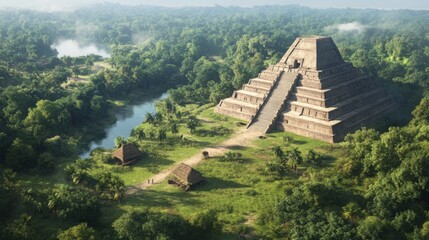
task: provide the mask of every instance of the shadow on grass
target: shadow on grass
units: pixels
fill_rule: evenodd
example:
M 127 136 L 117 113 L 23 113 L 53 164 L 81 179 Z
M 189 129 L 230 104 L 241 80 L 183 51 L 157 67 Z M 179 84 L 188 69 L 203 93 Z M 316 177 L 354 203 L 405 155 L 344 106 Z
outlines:
M 99 219 L 98 218 L 97 226 L 107 226 L 111 225 L 113 221 L 120 217 L 120 216 L 126 212 L 124 209 L 120 208 L 118 204 L 116 203 L 108 202 L 107 204 L 103 204 L 101 208 L 101 215 Z
M 247 185 L 228 180 L 225 180 L 220 178 L 212 177 L 207 177 L 205 183 L 202 185 L 197 187 L 196 190 L 197 191 L 209 191 L 219 189 L 225 189 L 244 188 L 249 187 L 251 186 Z
M 209 146 L 211 143 L 206 141 L 193 141 L 192 146 L 195 147 L 201 148 Z
M 196 205 L 200 203 L 200 201 L 195 199 L 191 193 L 183 191 L 163 191 L 149 190 L 145 190 L 131 196 L 127 200 L 127 204 L 138 207 L 171 207 L 177 205 L 178 202 L 185 205 Z M 194 191 L 198 191 L 198 189 Z
M 201 123 L 210 124 L 214 123 L 214 121 L 207 119 L 203 119 L 199 118 L 199 119 Z
M 324 162 L 328 162 L 330 163 L 335 161 L 336 159 L 337 158 L 331 155 L 326 155 L 326 154 L 322 156 L 322 161 Z
M 228 149 L 233 150 L 243 150 L 247 148 L 248 147 L 246 147 L 239 145 L 231 145 L 233 146 L 228 146 Z
M 164 166 L 170 165 L 174 163 L 175 162 L 171 160 L 166 158 L 160 157 L 154 157 L 156 158 L 151 158 L 143 159 L 139 160 L 133 167 L 148 167 L 153 165 Z
M 291 144 L 300 145 L 306 144 L 308 142 L 303 140 L 292 139 L 291 142 Z

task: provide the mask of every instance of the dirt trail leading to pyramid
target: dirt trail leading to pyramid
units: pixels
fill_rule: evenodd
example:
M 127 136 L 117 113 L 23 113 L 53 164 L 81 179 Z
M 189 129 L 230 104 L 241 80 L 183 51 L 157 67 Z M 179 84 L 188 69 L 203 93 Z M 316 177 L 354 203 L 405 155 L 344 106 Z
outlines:
M 214 146 L 208 147 L 203 149 L 198 153 L 189 158 L 175 164 L 168 169 L 161 171 L 161 172 L 150 177 L 151 182 L 149 183 L 145 181 L 139 184 L 128 187 L 127 194 L 129 195 L 133 194 L 141 190 L 149 188 L 155 184 L 158 184 L 165 180 L 178 165 L 182 163 L 186 164 L 190 166 L 195 166 L 200 163 L 203 159 L 202 151 L 207 151 L 210 157 L 221 156 L 226 152 L 237 148 L 250 146 L 252 143 L 252 141 L 256 139 L 263 134 L 259 132 L 251 132 L 246 129 L 240 129 L 238 132 L 234 133 L 233 137 L 230 138 L 221 143 Z M 153 184 L 152 182 L 153 178 Z

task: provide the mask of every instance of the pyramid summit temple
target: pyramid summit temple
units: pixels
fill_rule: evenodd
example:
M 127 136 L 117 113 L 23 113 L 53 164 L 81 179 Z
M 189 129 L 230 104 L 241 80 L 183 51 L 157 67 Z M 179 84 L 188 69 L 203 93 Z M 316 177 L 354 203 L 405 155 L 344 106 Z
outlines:
M 249 121 L 248 130 L 265 133 L 275 128 L 332 143 L 342 141 L 346 134 L 354 131 L 368 124 L 392 110 L 395 104 L 392 97 L 388 95 L 384 89 L 376 85 L 372 78 L 362 74 L 349 63 L 344 61 L 332 38 L 320 36 L 298 37 L 278 63 L 270 66 L 255 78 L 251 79 L 239 90 L 235 91 L 231 97 L 221 100 L 215 109 L 218 113 Z

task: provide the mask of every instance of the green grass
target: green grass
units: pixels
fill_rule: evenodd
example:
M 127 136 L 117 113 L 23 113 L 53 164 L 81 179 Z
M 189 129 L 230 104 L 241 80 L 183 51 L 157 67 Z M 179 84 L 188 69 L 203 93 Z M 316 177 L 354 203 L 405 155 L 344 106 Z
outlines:
M 79 78 L 79 81 L 68 81 L 62 84 L 62 87 L 67 89 L 71 92 L 75 90 L 76 86 L 82 84 L 88 84 L 91 76 L 98 73 L 99 72 L 103 69 L 110 69 L 113 67 L 108 63 L 106 59 L 105 61 L 99 61 L 94 63 L 94 64 L 89 70 L 86 74 L 80 74 L 76 77 Z M 73 76 L 71 77 L 75 77 L 77 76 Z
M 279 145 L 285 149 L 298 148 L 302 153 L 303 157 L 312 149 L 324 155 L 325 160 L 321 168 L 332 166 L 336 159 L 344 157 L 342 150 L 330 144 L 284 132 L 275 132 L 266 135 L 265 139 L 256 139 L 250 147 L 237 148 L 233 150 L 242 154 L 242 163 L 234 162 L 222 162 L 217 158 L 210 158 L 201 162 L 196 168 L 207 179 L 206 183 L 189 192 L 184 192 L 180 189 L 164 182 L 130 196 L 122 203 L 110 202 L 103 207 L 100 221 L 102 225 L 108 226 L 123 213 L 129 210 L 151 208 L 152 210 L 179 214 L 186 218 L 198 211 L 213 209 L 218 213 L 218 217 L 222 224 L 224 232 L 218 239 L 235 239 L 238 229 L 248 229 L 248 233 L 256 237 L 260 234 L 267 234 L 269 227 L 260 228 L 255 222 L 273 216 L 272 207 L 284 194 L 286 190 L 291 188 L 303 181 L 303 175 L 309 166 L 305 164 L 300 165 L 298 174 L 291 172 L 280 180 L 274 180 L 263 172 L 267 161 L 273 160 L 272 148 Z M 98 159 L 91 173 L 95 174 L 102 171 L 112 171 L 124 181 L 126 185 L 134 185 L 146 181 L 158 171 L 171 168 L 175 164 L 184 160 L 200 152 L 202 148 L 220 143 L 231 136 L 198 136 L 191 134 L 183 123 L 179 127 L 179 133 L 175 135 L 168 133 L 168 139 L 161 143 L 155 140 L 146 140 L 139 142 L 140 146 L 151 148 L 149 156 L 142 159 L 135 165 L 123 168 L 115 164 L 107 164 Z M 180 111 L 195 114 L 201 121 L 200 129 L 209 129 L 215 126 L 226 126 L 235 131 L 239 129 L 241 121 L 213 113 L 213 107 L 189 105 Z M 62 183 L 68 183 L 63 170 L 67 161 L 63 160 L 57 168 L 56 173 L 48 177 L 40 176 L 36 174 L 27 174 L 23 179 L 23 186 L 38 189 L 48 189 Z M 40 224 L 49 224 L 51 229 L 58 227 L 63 227 L 64 223 L 56 225 L 54 219 L 40 219 Z M 183 146 L 177 143 L 181 134 L 193 143 L 189 146 Z M 107 154 L 112 150 L 106 150 Z
M 104 61 L 100 61 L 94 62 L 94 66 L 98 66 L 102 67 L 106 69 L 111 69 L 112 67 L 110 63 L 109 64 L 107 60 Z
M 155 140 L 147 140 L 139 141 L 138 144 L 145 150 L 150 152 L 149 157 L 144 157 L 135 164 L 129 167 L 121 167 L 115 164 L 106 164 L 98 161 L 92 172 L 94 174 L 101 171 L 112 170 L 124 181 L 126 185 L 135 185 L 145 181 L 158 172 L 170 168 L 174 164 L 182 161 L 200 152 L 202 148 L 215 145 L 229 138 L 231 134 L 222 136 L 199 136 L 190 133 L 184 124 L 180 124 L 179 129 L 179 133 L 175 134 L 167 133 L 167 139 L 162 142 Z M 185 110 L 197 114 L 197 118 L 201 119 L 201 125 L 196 129 L 209 129 L 216 126 L 227 126 L 233 131 L 238 129 L 237 123 L 239 120 L 227 117 L 219 116 L 213 112 L 213 107 L 206 106 L 200 107 L 193 105 L 188 105 Z M 180 136 L 186 137 L 190 141 L 190 145 L 180 145 Z
M 250 229 L 255 228 L 254 220 L 259 216 L 269 216 L 273 214 L 268 212 L 279 198 L 283 196 L 285 190 L 300 182 L 299 178 L 308 166 L 304 164 L 299 168 L 299 174 L 292 173 L 280 180 L 275 181 L 261 171 L 265 166 L 266 162 L 273 159 L 272 150 L 273 146 L 285 146 L 284 137 L 288 137 L 292 139 L 286 148 L 292 148 L 296 147 L 305 155 L 311 148 L 323 154 L 327 160 L 322 166 L 329 166 L 336 159 L 343 156 L 340 151 L 333 151 L 333 145 L 284 132 L 267 134 L 267 138 L 255 140 L 254 146 L 233 150 L 242 154 L 243 163 L 231 162 L 222 162 L 217 158 L 211 158 L 202 162 L 196 168 L 207 180 L 204 185 L 197 187 L 194 191 L 184 192 L 180 189 L 164 182 L 156 185 L 135 195 L 129 196 L 126 202 L 113 211 L 109 211 L 109 216 L 105 216 L 104 221 L 112 221 L 125 211 L 147 208 L 178 214 L 187 217 L 198 211 L 212 209 L 217 212 L 227 234 L 221 237 L 223 239 L 234 238 L 236 230 L 245 227 Z

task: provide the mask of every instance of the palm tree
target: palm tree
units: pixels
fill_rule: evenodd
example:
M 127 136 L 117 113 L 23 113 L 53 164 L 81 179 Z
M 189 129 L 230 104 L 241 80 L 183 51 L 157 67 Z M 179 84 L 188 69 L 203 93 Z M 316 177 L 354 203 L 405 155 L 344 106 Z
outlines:
M 78 169 L 76 169 L 76 171 L 72 173 L 71 177 L 72 181 L 74 184 L 78 184 L 83 183 L 85 185 L 87 183 L 87 179 L 88 175 L 86 171 Z
M 195 132 L 196 127 L 199 125 L 199 120 L 194 116 L 190 116 L 187 121 L 186 123 L 187 127 L 190 131 L 191 133 Z
M 125 198 L 125 186 L 123 181 L 117 178 L 113 178 L 115 179 L 112 179 L 112 183 L 110 187 L 110 191 L 111 191 L 113 196 L 112 197 L 113 200 L 119 200 L 119 201 Z
M 277 146 L 273 148 L 273 152 L 276 158 L 278 159 L 282 159 L 284 157 L 284 153 L 282 149 L 278 146 Z
M 301 152 L 296 148 L 293 149 L 287 152 L 287 157 L 288 161 L 292 167 L 295 171 L 297 174 L 297 169 L 299 164 L 301 164 L 303 160 L 302 159 Z
M 158 129 L 157 136 L 157 137 L 160 142 L 166 139 L 167 137 L 166 131 L 161 127 Z
M 110 174 L 112 173 L 106 172 L 104 172 L 99 174 L 97 178 L 96 190 L 101 192 L 101 196 L 104 198 L 115 200 L 120 200 L 124 198 L 125 196 L 125 186 L 123 181 L 117 176 Z
M 307 162 L 315 164 L 316 166 L 320 166 L 321 162 L 322 155 L 318 153 L 313 150 L 310 150 L 307 155 L 306 160 Z
M 155 123 L 159 125 L 161 124 L 164 118 L 164 117 L 161 113 L 157 113 L 155 116 Z
M 15 220 L 11 227 L 12 227 L 14 232 L 15 230 L 19 235 L 20 236 L 19 239 L 29 239 L 34 237 L 36 233 L 35 232 L 35 228 L 33 227 L 32 218 L 32 217 L 26 214 L 24 214 L 20 216 L 19 219 Z
M 92 166 L 93 162 L 91 160 L 79 159 L 77 161 L 76 159 L 75 165 L 77 169 L 84 170 L 88 170 L 92 168 Z
M 3 186 L 7 189 L 13 189 L 15 188 L 17 184 L 16 177 L 16 172 L 14 172 L 10 169 L 5 169 L 3 172 Z
M 141 128 L 136 128 L 132 130 L 132 135 L 136 137 L 139 140 L 143 140 L 146 136 L 146 135 L 143 129 Z
M 165 101 L 165 107 L 168 113 L 174 113 L 176 109 L 175 108 L 175 107 L 172 102 L 168 99 L 166 100 Z
M 152 113 L 148 112 L 147 114 L 146 112 L 145 121 L 146 122 L 150 124 L 154 123 L 155 119 Z
M 178 125 L 176 122 L 171 122 L 170 126 L 170 130 L 172 134 L 177 134 L 179 132 Z
M 115 148 L 119 148 L 123 145 L 126 144 L 126 141 L 124 137 L 120 136 L 119 136 L 117 137 L 116 137 L 114 141 L 115 143 Z

